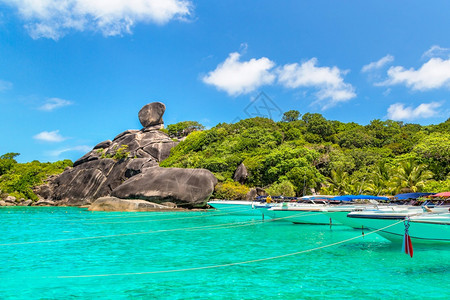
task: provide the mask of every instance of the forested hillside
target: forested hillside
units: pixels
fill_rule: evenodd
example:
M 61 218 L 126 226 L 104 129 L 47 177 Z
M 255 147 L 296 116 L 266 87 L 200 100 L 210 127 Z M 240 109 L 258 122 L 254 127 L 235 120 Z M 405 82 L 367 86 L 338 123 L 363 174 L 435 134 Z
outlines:
M 171 155 L 159 165 L 164 167 L 203 168 L 210 170 L 219 180 L 214 197 L 241 200 L 252 187 L 262 187 L 272 195 L 299 196 L 313 192 L 325 194 L 354 194 L 393 195 L 400 192 L 441 192 L 450 190 L 450 119 L 438 125 L 423 126 L 416 124 L 405 124 L 401 122 L 374 120 L 365 126 L 353 123 L 326 120 L 322 115 L 306 113 L 302 117 L 297 110 L 285 113 L 282 121 L 278 122 L 263 118 L 246 119 L 234 124 L 219 124 L 210 130 L 203 130 L 203 126 L 196 122 L 188 121 L 170 125 L 164 131 L 170 135 L 184 140 L 171 150 Z M 6 153 L 0 157 L 0 190 L 17 198 L 38 199 L 31 187 L 41 184 L 49 175 L 61 173 L 65 168 L 72 165 L 70 159 L 53 163 L 42 163 L 37 161 L 21 164 L 16 162 L 15 158 L 19 153 Z M 249 174 L 243 185 L 232 180 L 233 176 L 237 168 L 243 162 Z
M 281 194 L 288 196 L 309 194 L 313 191 L 330 194 L 350 194 L 369 193 L 374 195 L 413 191 L 424 191 L 437 192 L 450 190 L 450 119 L 438 125 L 423 126 L 416 124 L 405 124 L 401 122 L 374 120 L 365 126 L 354 123 L 345 123 L 327 120 L 320 114 L 307 113 L 300 117 L 299 111 L 290 111 L 285 113 L 282 121 L 278 122 L 263 118 L 246 119 L 234 124 L 219 124 L 212 129 L 190 133 L 185 140 L 172 150 L 170 157 L 161 163 L 163 167 L 205 168 L 213 172 L 220 182 L 216 189 L 216 196 L 222 198 L 240 198 L 252 187 L 265 187 L 272 195 Z M 242 162 L 250 174 L 243 186 L 231 180 L 235 170 Z
M 22 198 L 27 199 L 37 200 L 38 198 L 33 191 L 32 187 L 42 184 L 46 178 L 50 175 L 58 174 L 64 171 L 65 167 L 72 166 L 72 162 L 69 160 L 58 161 L 53 163 L 42 163 L 38 161 L 34 161 L 26 163 L 18 163 L 15 159 L 20 153 L 7 153 L 0 156 L 0 200 L 7 194 L 15 197 L 18 199 Z

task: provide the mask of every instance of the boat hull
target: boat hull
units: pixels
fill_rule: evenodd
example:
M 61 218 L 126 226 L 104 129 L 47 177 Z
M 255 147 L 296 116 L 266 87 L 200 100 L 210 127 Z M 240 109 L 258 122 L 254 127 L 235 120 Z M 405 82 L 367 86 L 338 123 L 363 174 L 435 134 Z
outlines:
M 225 213 L 242 216 L 261 216 L 268 209 L 272 207 L 270 204 L 264 204 L 259 202 L 247 201 L 211 201 L 207 203 L 212 207 Z
M 323 213 L 334 220 L 334 222 L 340 223 L 347 226 L 357 229 L 364 227 L 364 225 L 357 219 L 348 218 L 347 216 L 350 211 L 324 211 Z
M 416 222 L 410 221 L 409 234 L 413 242 L 428 243 L 450 243 L 450 224 L 428 223 Z M 402 242 L 405 232 L 405 223 L 406 221 L 398 223 L 402 218 L 393 219 L 373 218 L 361 218 L 359 219 L 363 226 L 373 230 L 377 230 L 393 224 L 396 224 L 380 231 L 376 232 L 383 237 L 393 242 Z
M 295 224 L 313 224 L 320 225 L 341 224 L 338 222 L 334 222 L 326 215 L 321 211 L 321 208 L 304 208 L 300 209 L 270 209 L 265 212 L 272 218 L 277 220 L 281 220 L 291 222 Z

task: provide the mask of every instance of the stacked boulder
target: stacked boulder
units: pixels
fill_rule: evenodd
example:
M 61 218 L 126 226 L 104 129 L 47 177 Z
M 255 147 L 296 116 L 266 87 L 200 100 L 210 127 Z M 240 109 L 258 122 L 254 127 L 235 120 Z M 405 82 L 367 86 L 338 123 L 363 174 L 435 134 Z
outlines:
M 139 112 L 139 119 L 144 128 L 140 130 L 128 130 L 118 135 L 112 140 L 103 141 L 74 163 L 74 167 L 66 170 L 60 175 L 49 179 L 47 184 L 35 188 L 35 192 L 44 199 L 55 201 L 60 205 L 84 205 L 92 203 L 97 198 L 113 195 L 118 198 L 127 199 L 138 199 L 161 203 L 169 201 L 187 207 L 203 206 L 213 191 L 217 180 L 209 170 L 199 169 L 195 170 L 189 169 L 163 168 L 159 167 L 159 163 L 170 155 L 170 150 L 178 144 L 165 133 L 159 130 L 163 128 L 162 117 L 165 111 L 165 105 L 159 101 L 145 105 Z

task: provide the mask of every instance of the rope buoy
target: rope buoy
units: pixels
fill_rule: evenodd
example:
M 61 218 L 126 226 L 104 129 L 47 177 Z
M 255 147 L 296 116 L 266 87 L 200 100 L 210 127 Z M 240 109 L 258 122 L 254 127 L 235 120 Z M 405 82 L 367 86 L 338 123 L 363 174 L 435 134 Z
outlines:
M 410 235 L 409 234 L 409 229 L 410 225 L 409 223 L 410 221 L 408 216 L 407 218 L 404 222 L 405 228 L 405 233 L 403 239 L 402 247 L 402 251 L 407 254 L 410 255 L 411 259 L 413 256 L 413 248 Z

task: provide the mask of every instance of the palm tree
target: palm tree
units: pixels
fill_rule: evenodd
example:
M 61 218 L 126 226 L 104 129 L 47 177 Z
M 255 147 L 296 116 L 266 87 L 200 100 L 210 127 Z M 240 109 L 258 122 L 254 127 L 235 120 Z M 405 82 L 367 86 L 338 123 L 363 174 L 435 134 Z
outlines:
M 345 193 L 347 189 L 347 187 L 349 183 L 349 176 L 347 172 L 343 171 L 342 167 L 331 171 L 331 177 L 327 177 L 326 179 L 328 184 L 328 188 L 327 189 L 333 193 L 335 193 L 341 195 Z
M 427 169 L 427 165 L 422 164 L 418 164 L 414 159 L 411 158 L 401 162 L 395 173 L 394 178 L 395 182 L 397 185 L 397 191 L 406 192 L 415 192 L 420 191 L 424 187 L 425 183 L 433 177 L 433 173 Z
M 384 161 L 380 161 L 379 163 L 375 165 L 373 172 L 370 177 L 368 187 L 368 191 L 375 195 L 389 194 L 393 192 L 392 179 L 392 171 L 389 167 Z
M 346 184 L 345 193 L 348 194 L 355 195 L 364 194 L 365 192 L 369 191 L 370 187 L 369 183 L 366 179 L 366 177 L 363 178 L 351 177 L 347 185 Z

